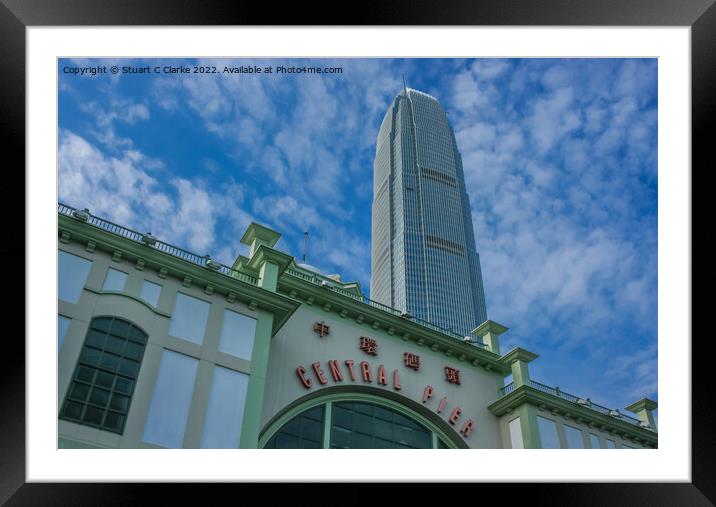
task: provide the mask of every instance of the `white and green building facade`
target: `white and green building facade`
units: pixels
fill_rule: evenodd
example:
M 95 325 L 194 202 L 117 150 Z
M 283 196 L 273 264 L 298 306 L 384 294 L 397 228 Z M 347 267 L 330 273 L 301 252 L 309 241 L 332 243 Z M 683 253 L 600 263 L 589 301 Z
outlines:
M 274 248 L 280 234 L 253 222 L 242 237 L 250 252 L 227 266 L 160 241 L 152 235 L 139 233 L 70 207 L 58 205 L 58 447 L 67 448 L 656 448 L 655 402 L 643 398 L 627 408 L 633 415 L 606 408 L 530 379 L 528 364 L 538 356 L 521 348 L 502 352 L 498 337 L 508 329 L 488 319 L 466 338 L 365 298 L 358 283 L 346 283 L 299 264 L 291 256 Z

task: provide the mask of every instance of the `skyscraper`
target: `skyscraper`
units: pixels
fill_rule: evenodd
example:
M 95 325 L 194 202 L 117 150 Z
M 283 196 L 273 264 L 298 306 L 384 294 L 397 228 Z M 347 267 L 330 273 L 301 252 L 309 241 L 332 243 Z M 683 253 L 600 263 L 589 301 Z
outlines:
M 377 140 L 374 167 L 374 195 L 372 211 L 371 299 L 401 310 L 439 326 L 460 333 L 467 334 L 487 319 L 483 284 L 478 253 L 476 247 L 461 158 L 447 115 L 436 98 L 414 89 L 404 88 L 391 103 L 382 122 Z

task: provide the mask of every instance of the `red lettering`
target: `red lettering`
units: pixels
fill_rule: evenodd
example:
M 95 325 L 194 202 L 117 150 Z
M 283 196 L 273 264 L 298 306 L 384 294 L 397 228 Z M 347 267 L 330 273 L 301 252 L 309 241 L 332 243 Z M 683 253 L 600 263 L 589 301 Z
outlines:
M 296 368 L 297 375 L 299 376 L 300 380 L 304 387 L 308 389 L 312 386 L 312 382 L 310 378 L 305 377 L 306 369 L 302 366 L 300 366 Z
M 464 424 L 460 431 L 466 439 L 474 429 L 474 422 L 472 419 L 468 419 Z
M 360 365 L 361 367 L 362 377 L 364 382 L 372 383 L 372 375 L 370 371 L 370 367 L 369 363 L 365 361 L 361 361 Z
M 321 384 L 326 384 L 328 381 L 320 365 L 320 363 L 316 362 L 312 364 L 313 369 L 318 379 Z
M 377 382 L 382 385 L 387 385 L 386 373 L 385 368 L 383 364 L 380 364 L 378 370 L 377 378 Z
M 457 421 L 461 414 L 461 408 L 459 407 L 455 407 L 452 412 L 449 418 L 449 422 L 454 425 Z
M 429 385 L 425 387 L 423 395 L 423 403 L 424 403 L 433 396 L 433 390 L 432 386 Z
M 401 388 L 398 369 L 395 369 L 393 373 L 393 379 L 394 389 L 397 390 L 401 390 Z
M 446 405 L 447 401 L 447 397 L 443 397 L 440 401 L 437 409 L 437 413 L 441 413 L 444 409 Z
M 331 360 L 328 362 L 331 374 L 334 381 L 342 381 L 343 379 L 342 371 L 341 370 L 339 364 L 337 360 Z
M 349 374 L 352 381 L 356 381 L 356 377 L 355 372 L 353 367 L 354 365 L 354 361 L 352 360 L 345 360 L 344 362 L 348 368 L 349 370 Z

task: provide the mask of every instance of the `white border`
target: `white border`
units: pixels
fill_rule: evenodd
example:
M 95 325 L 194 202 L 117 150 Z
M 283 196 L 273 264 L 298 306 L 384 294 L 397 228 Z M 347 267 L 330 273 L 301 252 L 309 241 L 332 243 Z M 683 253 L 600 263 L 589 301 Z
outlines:
M 27 28 L 27 171 L 28 265 L 35 268 L 27 271 L 27 481 L 114 481 L 353 480 L 548 481 L 691 481 L 691 458 L 690 175 L 690 27 L 663 28 L 408 28 Z M 57 450 L 56 375 L 55 334 L 56 295 L 52 281 L 56 279 L 56 88 L 57 56 L 105 56 L 187 56 L 502 57 L 658 57 L 659 253 L 659 450 L 589 450 L 355 451 L 171 450 Z M 615 346 L 629 336 L 614 337 Z

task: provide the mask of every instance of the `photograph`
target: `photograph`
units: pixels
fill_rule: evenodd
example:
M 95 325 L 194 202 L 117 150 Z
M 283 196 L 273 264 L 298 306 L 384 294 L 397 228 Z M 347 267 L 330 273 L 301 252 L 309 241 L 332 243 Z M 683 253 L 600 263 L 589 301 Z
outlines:
M 658 449 L 658 225 L 658 58 L 62 58 L 57 58 L 57 448 L 68 449 Z

